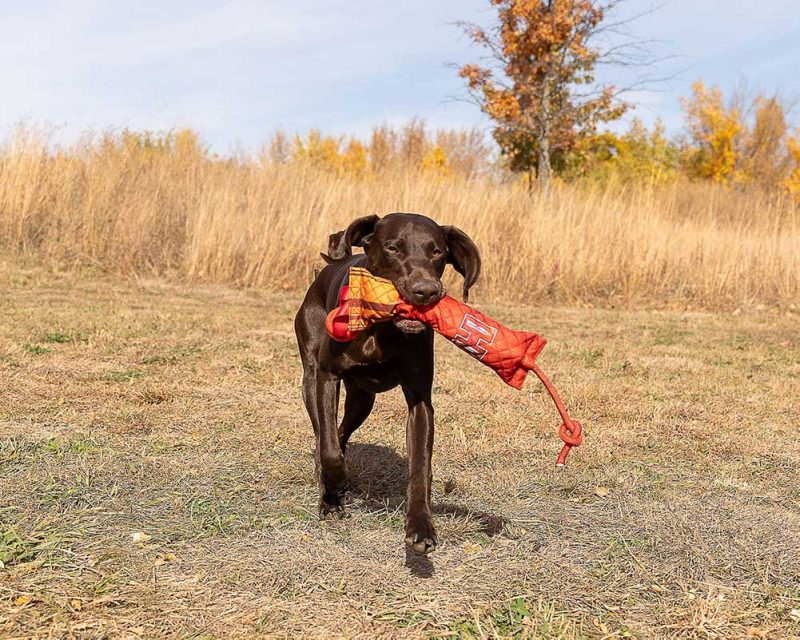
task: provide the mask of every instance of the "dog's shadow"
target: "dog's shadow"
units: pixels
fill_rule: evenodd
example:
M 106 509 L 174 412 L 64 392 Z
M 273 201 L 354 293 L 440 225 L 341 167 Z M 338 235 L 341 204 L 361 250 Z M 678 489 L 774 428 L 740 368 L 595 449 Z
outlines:
M 359 507 L 369 511 L 402 510 L 405 504 L 406 490 L 408 480 L 407 461 L 392 448 L 375 444 L 351 442 L 347 447 L 348 487 L 349 497 L 359 502 Z M 506 521 L 503 517 L 483 511 L 471 510 L 450 502 L 437 502 L 432 505 L 433 515 L 447 515 L 459 518 L 466 518 L 478 524 L 478 532 L 488 537 L 494 537 L 504 530 Z M 428 557 L 419 555 L 407 550 L 405 563 L 413 575 L 424 578 L 431 577 L 434 571 L 433 565 Z

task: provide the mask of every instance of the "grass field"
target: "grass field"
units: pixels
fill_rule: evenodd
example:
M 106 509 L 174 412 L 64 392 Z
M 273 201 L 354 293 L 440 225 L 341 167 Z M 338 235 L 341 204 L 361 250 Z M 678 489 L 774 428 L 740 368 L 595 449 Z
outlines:
M 0 251 L 16 252 L 65 269 L 88 267 L 118 274 L 167 278 L 175 282 L 225 284 L 274 290 L 299 290 L 309 282 L 330 233 L 345 228 L 356 216 L 397 211 L 421 212 L 466 231 L 490 260 L 485 260 L 480 292 L 481 300 L 532 302 L 537 304 L 657 306 L 730 311 L 764 305 L 784 310 L 800 307 L 800 204 L 780 195 L 679 179 L 660 186 L 644 183 L 595 186 L 585 183 L 559 184 L 550 196 L 529 194 L 524 184 L 511 176 L 446 177 L 410 168 L 358 175 L 322 170 L 305 162 L 276 163 L 257 157 L 216 158 L 208 155 L 189 132 L 160 147 L 141 135 L 86 134 L 84 142 L 61 149 L 22 129 L 0 140 Z
M 533 380 L 519 393 L 442 340 L 438 344 L 434 504 L 441 545 L 429 560 L 407 555 L 403 544 L 404 458 L 404 403 L 398 391 L 385 394 L 347 452 L 352 479 L 347 521 L 321 524 L 317 519 L 311 432 L 299 395 L 300 368 L 290 324 L 301 295 L 55 273 L 6 258 L 0 273 L 0 637 L 231 637 L 256 635 L 302 637 L 493 637 L 800 638 L 800 329 L 796 313 L 720 314 L 484 306 L 505 323 L 541 331 L 551 340 L 541 360 L 586 430 L 586 445 L 574 451 L 565 473 L 552 468 L 560 444 L 552 405 Z

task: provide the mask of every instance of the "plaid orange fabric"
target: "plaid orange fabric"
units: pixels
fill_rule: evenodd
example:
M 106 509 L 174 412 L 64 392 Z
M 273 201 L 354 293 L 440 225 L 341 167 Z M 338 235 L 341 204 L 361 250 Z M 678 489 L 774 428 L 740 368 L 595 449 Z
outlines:
M 337 341 L 348 341 L 373 324 L 398 316 L 423 322 L 473 357 L 495 370 L 506 383 L 518 390 L 522 387 L 529 371 L 533 371 L 544 384 L 563 420 L 559 434 L 565 444 L 558 458 L 557 465 L 564 466 L 569 449 L 582 443 L 582 429 L 580 423 L 571 420 L 559 396 L 536 362 L 537 357 L 547 342 L 545 338 L 535 333 L 510 329 L 470 306 L 448 296 L 429 306 L 415 306 L 403 300 L 390 280 L 374 276 L 363 267 L 351 267 L 347 286 L 342 287 L 339 300 L 340 305 L 329 313 L 326 320 L 326 328 L 330 336 Z
M 362 331 L 372 324 L 390 318 L 395 308 L 403 300 L 390 280 L 374 276 L 363 267 L 351 267 L 349 277 L 349 294 L 350 304 L 348 308 L 348 329 L 352 332 Z
M 394 314 L 395 307 L 403 301 L 391 281 L 373 275 L 364 268 L 355 266 L 350 268 L 348 284 L 341 288 L 339 296 L 339 306 L 330 312 L 326 319 L 326 330 L 333 339 L 342 342 L 350 341 L 359 333 L 375 323 L 389 320 Z

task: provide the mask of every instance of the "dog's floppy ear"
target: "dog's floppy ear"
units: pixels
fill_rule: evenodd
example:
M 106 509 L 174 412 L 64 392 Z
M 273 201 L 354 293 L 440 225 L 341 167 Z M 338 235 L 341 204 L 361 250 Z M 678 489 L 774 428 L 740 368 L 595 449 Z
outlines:
M 328 255 L 323 254 L 323 258 L 329 258 L 335 261 L 346 259 L 352 256 L 352 246 L 357 246 L 366 247 L 369 243 L 373 235 L 376 223 L 380 220 L 379 216 L 373 214 L 356 219 L 345 230 L 334 233 L 329 236 L 328 251 Z
M 470 288 L 478 281 L 481 269 L 481 262 L 480 253 L 476 245 L 466 233 L 454 226 L 443 226 L 447 239 L 447 260 L 464 279 L 463 288 L 463 301 L 468 301 Z

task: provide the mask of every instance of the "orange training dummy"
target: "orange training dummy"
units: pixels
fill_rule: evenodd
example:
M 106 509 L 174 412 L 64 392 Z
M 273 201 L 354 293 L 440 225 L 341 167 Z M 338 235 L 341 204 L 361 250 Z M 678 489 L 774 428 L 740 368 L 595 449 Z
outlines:
M 557 459 L 557 466 L 564 466 L 569 449 L 582 443 L 581 425 L 569 417 L 563 404 L 551 383 L 534 361 L 546 343 L 546 339 L 535 333 L 509 329 L 468 305 L 448 296 L 429 306 L 415 306 L 403 300 L 390 280 L 375 276 L 362 267 L 350 267 L 348 285 L 341 288 L 338 306 L 329 313 L 326 320 L 326 330 L 335 341 L 349 341 L 372 324 L 388 320 L 395 316 L 421 321 L 471 355 L 496 371 L 505 382 L 516 389 L 521 388 L 529 371 L 533 371 L 540 379 L 551 396 L 563 421 L 559 433 L 565 444 Z

